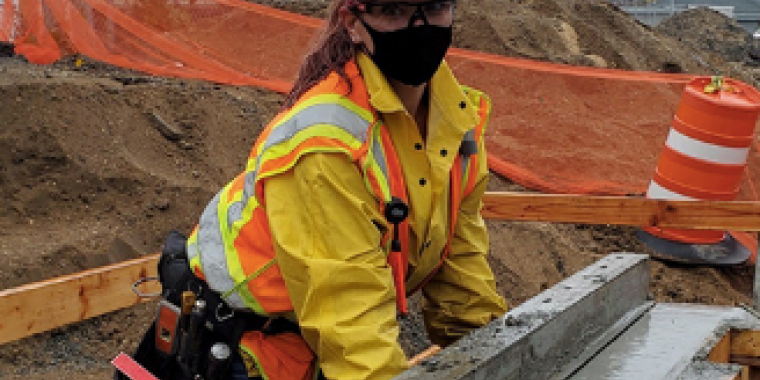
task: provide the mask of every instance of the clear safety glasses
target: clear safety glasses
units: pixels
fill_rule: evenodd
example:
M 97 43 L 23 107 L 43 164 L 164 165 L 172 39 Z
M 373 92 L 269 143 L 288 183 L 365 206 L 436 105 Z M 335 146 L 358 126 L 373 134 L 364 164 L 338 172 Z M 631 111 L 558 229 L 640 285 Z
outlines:
M 380 30 L 389 31 L 413 26 L 419 21 L 426 25 L 431 25 L 447 27 L 452 25 L 453 19 L 453 13 L 457 0 L 434 0 L 423 2 L 393 1 L 374 1 L 362 2 L 355 0 L 349 0 L 348 8 L 358 17 L 362 15 L 363 21 Z

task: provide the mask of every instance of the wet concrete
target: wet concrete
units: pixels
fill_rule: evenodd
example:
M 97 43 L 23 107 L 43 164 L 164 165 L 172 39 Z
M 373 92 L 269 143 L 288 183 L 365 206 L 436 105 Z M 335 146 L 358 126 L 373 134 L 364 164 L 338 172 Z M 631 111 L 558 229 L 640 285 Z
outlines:
M 712 347 L 717 338 L 723 336 L 731 322 L 751 317 L 746 311 L 736 308 L 698 305 L 658 304 L 636 322 L 568 380 L 628 380 L 649 379 L 653 380 L 676 379 L 686 371 L 699 351 L 704 347 Z
M 395 379 L 456 379 L 489 380 L 504 379 L 525 380 L 538 379 L 545 380 L 555 373 L 567 372 L 567 366 L 575 364 L 574 359 L 580 357 L 588 346 L 604 346 L 607 342 L 598 342 L 616 323 L 630 314 L 640 313 L 646 303 L 649 279 L 649 262 L 647 256 L 631 254 L 611 254 L 589 267 L 526 302 L 485 327 L 475 331 L 418 366 L 400 375 Z
M 733 380 L 741 369 L 738 365 L 709 363 L 706 359 L 712 348 L 731 329 L 760 329 L 760 319 L 743 308 L 679 304 L 656 304 L 647 300 L 649 280 L 649 263 L 646 255 L 612 254 L 532 299 L 485 327 L 474 331 L 463 339 L 399 376 L 396 380 L 539 380 L 667 380 Z

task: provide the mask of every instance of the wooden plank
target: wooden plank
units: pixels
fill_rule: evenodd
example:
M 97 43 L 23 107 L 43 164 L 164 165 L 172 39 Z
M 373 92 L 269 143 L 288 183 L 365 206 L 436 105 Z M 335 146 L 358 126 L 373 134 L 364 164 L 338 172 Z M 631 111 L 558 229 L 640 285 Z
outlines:
M 156 276 L 158 254 L 145 257 L 46 281 L 26 285 L 11 289 L 0 291 L 0 337 L 0 344 L 19 339 L 71 323 L 80 321 L 109 312 L 137 304 L 147 300 L 139 298 L 130 288 L 140 278 Z M 145 292 L 160 292 L 160 284 L 153 282 L 146 285 L 140 289 Z
M 731 363 L 733 363 L 745 366 L 754 367 L 760 367 L 760 358 L 755 357 L 743 356 L 732 356 L 731 359 Z
M 760 358 L 760 331 L 748 330 L 743 331 L 736 331 L 732 332 L 731 345 L 730 352 L 731 356 L 738 356 Z
M 745 366 L 743 366 L 741 372 L 735 376 L 733 380 L 750 380 L 750 371 L 749 367 Z
M 627 197 L 562 195 L 526 193 L 493 192 L 485 194 L 482 215 L 486 218 L 508 220 L 621 225 L 640 226 L 658 226 L 662 227 L 741 231 L 760 231 L 760 202 L 683 201 L 661 200 Z
M 750 377 L 751 372 L 750 367 L 746 366 L 743 366 L 742 369 L 741 376 L 741 380 L 750 380 L 751 376 Z
M 432 346 L 421 352 L 412 358 L 408 360 L 408 365 L 410 368 L 415 366 L 424 360 L 425 360 L 434 355 L 442 350 L 441 346 L 436 345 L 432 345 Z
M 708 360 L 715 363 L 729 363 L 731 356 L 731 334 L 727 332 L 723 337 L 713 348 L 710 352 L 708 356 Z

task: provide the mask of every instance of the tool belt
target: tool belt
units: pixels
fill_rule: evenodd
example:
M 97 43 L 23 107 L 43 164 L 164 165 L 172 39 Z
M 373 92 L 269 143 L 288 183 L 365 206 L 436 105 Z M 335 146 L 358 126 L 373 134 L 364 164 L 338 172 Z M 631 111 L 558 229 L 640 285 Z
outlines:
M 243 333 L 247 331 L 258 331 L 272 335 L 287 332 L 300 333 L 298 325 L 284 318 L 269 318 L 247 311 L 234 310 L 227 305 L 218 293 L 210 289 L 206 283 L 195 276 L 190 269 L 186 249 L 186 236 L 174 230 L 168 236 L 162 250 L 158 265 L 159 280 L 163 288 L 155 320 L 144 335 L 132 358 L 161 380 L 229 380 L 232 361 L 240 361 L 238 346 Z M 117 370 L 114 375 L 114 380 L 129 380 Z

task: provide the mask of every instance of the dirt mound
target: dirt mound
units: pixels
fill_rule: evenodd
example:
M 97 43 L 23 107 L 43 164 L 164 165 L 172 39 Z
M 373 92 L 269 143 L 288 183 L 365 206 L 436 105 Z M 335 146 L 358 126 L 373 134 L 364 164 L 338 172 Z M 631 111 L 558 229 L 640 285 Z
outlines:
M 500 54 L 568 64 L 616 68 L 620 69 L 657 71 L 668 65 L 676 64 L 686 70 L 699 70 L 699 64 L 692 59 L 687 50 L 672 41 L 662 38 L 612 5 L 602 1 L 590 1 L 574 0 L 568 1 L 536 0 L 520 1 L 486 0 L 481 2 L 468 2 L 462 5 L 460 11 L 464 22 L 461 23 L 460 38 L 469 42 L 457 41 L 464 47 Z M 488 32 L 473 38 L 467 34 L 478 33 L 479 28 L 471 28 L 472 20 L 483 19 Z
M 721 56 L 721 45 L 734 45 L 739 33 L 747 33 L 736 29 L 736 22 L 703 7 L 685 13 L 701 13 L 707 10 L 717 22 L 708 19 L 722 31 L 716 35 L 705 34 L 717 43 L 691 45 L 687 40 L 679 41 L 680 35 L 652 28 L 637 21 L 615 6 L 603 0 L 473 0 L 459 3 L 454 28 L 454 46 L 496 54 L 566 64 L 641 71 L 682 72 L 704 75 L 725 75 L 759 86 L 760 74 L 753 66 L 747 67 L 744 63 L 754 64 L 746 59 L 728 60 Z M 293 1 L 249 0 L 249 1 L 315 17 L 325 17 L 328 0 L 297 0 Z M 682 30 L 705 28 L 695 22 Z M 678 15 L 673 18 L 689 17 Z
M 257 89 L 216 85 L 204 82 L 155 78 L 85 60 L 79 67 L 74 57 L 48 67 L 30 65 L 17 58 L 1 58 L 0 63 L 0 121 L 0 194 L 6 201 L 0 205 L 0 251 L 5 263 L 0 270 L 0 290 L 80 271 L 155 252 L 169 230 L 190 231 L 209 199 L 226 181 L 242 170 L 249 150 L 257 134 L 280 106 L 281 95 Z M 108 360 L 121 350 L 132 351 L 152 315 L 151 305 L 134 308 L 0 347 L 0 379 L 106 379 L 110 371 Z
M 161 238 L 170 228 L 190 229 L 205 203 L 225 180 L 241 169 L 248 150 L 262 124 L 249 122 L 251 114 L 263 118 L 273 114 L 278 106 L 279 96 L 251 89 L 216 86 L 205 83 L 170 81 L 144 76 L 126 76 L 124 71 L 107 78 L 81 69 L 74 71 L 34 67 L 12 59 L 2 65 L 3 74 L 0 80 L 0 97 L 5 100 L 1 111 L 4 126 L 0 134 L 0 195 L 7 200 L 0 205 L 0 226 L 4 233 L 0 249 L 8 257 L 9 265 L 0 269 L 0 286 L 6 288 L 153 252 L 160 246 Z M 20 251 L 29 252 L 23 255 L 11 254 Z
M 750 62 L 754 60 L 749 56 L 753 49 L 753 36 L 734 20 L 721 13 L 705 7 L 700 7 L 677 14 L 665 20 L 654 29 L 658 32 L 675 38 L 697 50 L 707 52 L 715 55 L 715 59 L 721 59 L 728 62 Z
M 17 58 L 0 58 L 0 169 L 0 193 L 7 201 L 0 204 L 0 249 L 6 264 L 0 268 L 0 290 L 154 252 L 170 229 L 190 230 L 213 193 L 240 171 L 257 133 L 279 108 L 281 95 L 251 88 L 220 86 L 204 82 L 156 78 L 85 60 L 81 66 L 74 57 L 48 67 L 30 65 Z M 638 23 L 616 8 L 598 0 L 473 0 L 461 2 L 456 25 L 456 46 L 500 54 L 564 63 L 636 70 L 677 70 L 713 73 L 713 66 L 721 65 L 708 54 Z M 611 252 L 648 252 L 633 236 L 634 228 L 607 226 L 489 221 L 492 266 L 497 276 L 497 287 L 513 307 Z M 108 361 L 120 351 L 132 351 L 153 314 L 149 303 L 0 347 L 0 379 L 107 379 L 110 372 Z M 658 301 L 721 304 L 749 303 L 753 268 L 744 266 L 723 269 L 675 267 L 653 262 L 651 291 Z M 327 0 L 259 0 L 263 4 L 324 18 Z M 410 354 L 427 347 L 418 313 L 402 323 L 404 346 Z M 521 190 L 519 186 L 503 178 L 491 176 L 490 191 Z

